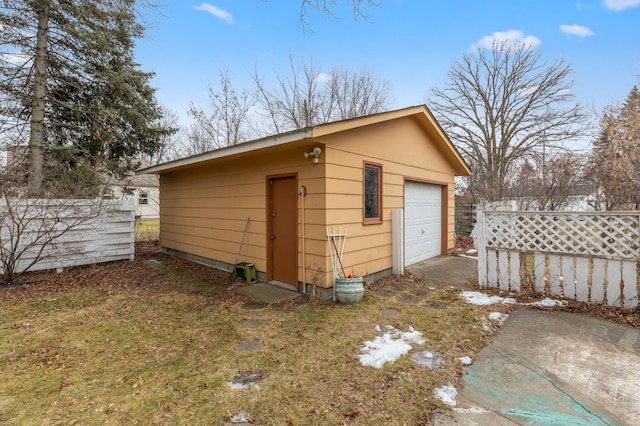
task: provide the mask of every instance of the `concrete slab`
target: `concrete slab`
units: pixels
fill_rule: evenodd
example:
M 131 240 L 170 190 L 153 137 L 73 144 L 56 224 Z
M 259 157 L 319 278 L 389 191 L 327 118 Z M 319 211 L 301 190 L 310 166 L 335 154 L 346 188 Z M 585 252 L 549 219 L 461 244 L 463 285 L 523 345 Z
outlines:
M 239 288 L 235 290 L 236 292 L 250 297 L 256 300 L 269 304 L 276 303 L 295 298 L 301 296 L 301 293 L 278 286 L 265 283 L 258 283 L 248 286 Z
M 454 410 L 453 418 L 436 415 L 433 425 L 475 424 L 495 424 L 496 419 L 503 419 L 522 425 L 570 424 L 575 425 L 624 425 L 639 424 L 640 414 L 640 331 L 583 315 L 561 312 L 548 312 L 524 308 L 512 314 L 487 347 L 483 350 L 464 376 L 464 386 L 458 395 L 472 410 Z M 478 413 L 495 417 L 490 421 L 479 423 L 473 420 Z
M 472 258 L 453 256 L 440 256 L 408 267 L 407 271 L 419 276 L 423 277 L 431 284 L 442 286 L 453 286 L 467 290 L 471 288 L 468 283 L 477 280 L 477 260 Z

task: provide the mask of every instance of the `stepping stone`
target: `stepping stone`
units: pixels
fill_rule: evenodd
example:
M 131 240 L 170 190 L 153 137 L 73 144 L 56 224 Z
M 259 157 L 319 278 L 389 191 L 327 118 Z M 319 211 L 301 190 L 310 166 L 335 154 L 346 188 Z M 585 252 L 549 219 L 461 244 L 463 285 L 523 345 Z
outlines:
M 434 309 L 441 310 L 447 309 L 448 305 L 445 303 L 436 301 L 426 302 L 425 307 L 426 307 Z
M 253 340 L 248 340 L 246 341 L 240 342 L 236 348 L 237 351 L 243 353 L 257 352 L 261 349 L 262 345 L 260 342 Z
M 246 389 L 254 387 L 259 389 L 259 384 L 263 381 L 264 377 L 264 373 L 257 371 L 244 371 L 237 374 L 232 380 L 229 384 L 233 389 Z
M 386 308 L 388 309 L 383 309 L 379 312 L 384 316 L 387 317 L 391 317 L 396 316 L 400 314 L 400 312 L 394 309 L 390 309 Z
M 412 295 L 407 294 L 403 294 L 399 296 L 398 295 L 398 300 L 403 303 L 411 304 L 415 304 L 419 303 L 420 299 Z
M 240 322 L 240 327 L 247 329 L 251 329 L 258 328 L 262 323 L 262 321 L 249 319 L 245 319 Z

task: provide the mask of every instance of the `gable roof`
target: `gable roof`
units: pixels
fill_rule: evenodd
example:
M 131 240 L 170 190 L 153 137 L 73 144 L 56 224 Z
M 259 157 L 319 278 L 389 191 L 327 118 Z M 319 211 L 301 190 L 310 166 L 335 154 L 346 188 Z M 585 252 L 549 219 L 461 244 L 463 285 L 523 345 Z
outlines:
M 431 138 L 452 165 L 456 175 L 470 175 L 469 167 L 425 104 L 411 107 L 318 125 L 242 143 L 191 156 L 138 170 L 137 174 L 149 173 L 154 174 L 159 174 L 203 162 L 228 157 L 261 149 L 273 147 L 307 139 L 338 133 L 392 120 L 406 118 L 412 118 L 416 120 Z

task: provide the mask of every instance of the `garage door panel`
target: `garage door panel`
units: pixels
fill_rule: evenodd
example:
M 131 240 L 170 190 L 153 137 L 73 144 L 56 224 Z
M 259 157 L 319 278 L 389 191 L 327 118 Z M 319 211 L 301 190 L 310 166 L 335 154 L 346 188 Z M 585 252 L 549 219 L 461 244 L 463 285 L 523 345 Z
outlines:
M 405 182 L 405 264 L 408 266 L 441 254 L 441 233 L 442 215 L 441 186 L 415 182 Z

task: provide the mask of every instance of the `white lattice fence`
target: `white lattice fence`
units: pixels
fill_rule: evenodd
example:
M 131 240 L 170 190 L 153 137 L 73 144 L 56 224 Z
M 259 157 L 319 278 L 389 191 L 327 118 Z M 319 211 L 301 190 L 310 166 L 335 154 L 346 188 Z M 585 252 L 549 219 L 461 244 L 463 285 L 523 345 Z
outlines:
M 606 213 L 528 212 L 510 212 L 478 211 L 476 242 L 479 251 L 478 264 L 480 285 L 516 292 L 524 290 L 526 286 L 538 291 L 580 301 L 632 308 L 637 306 L 640 287 L 638 270 L 640 266 L 640 217 L 638 212 Z

